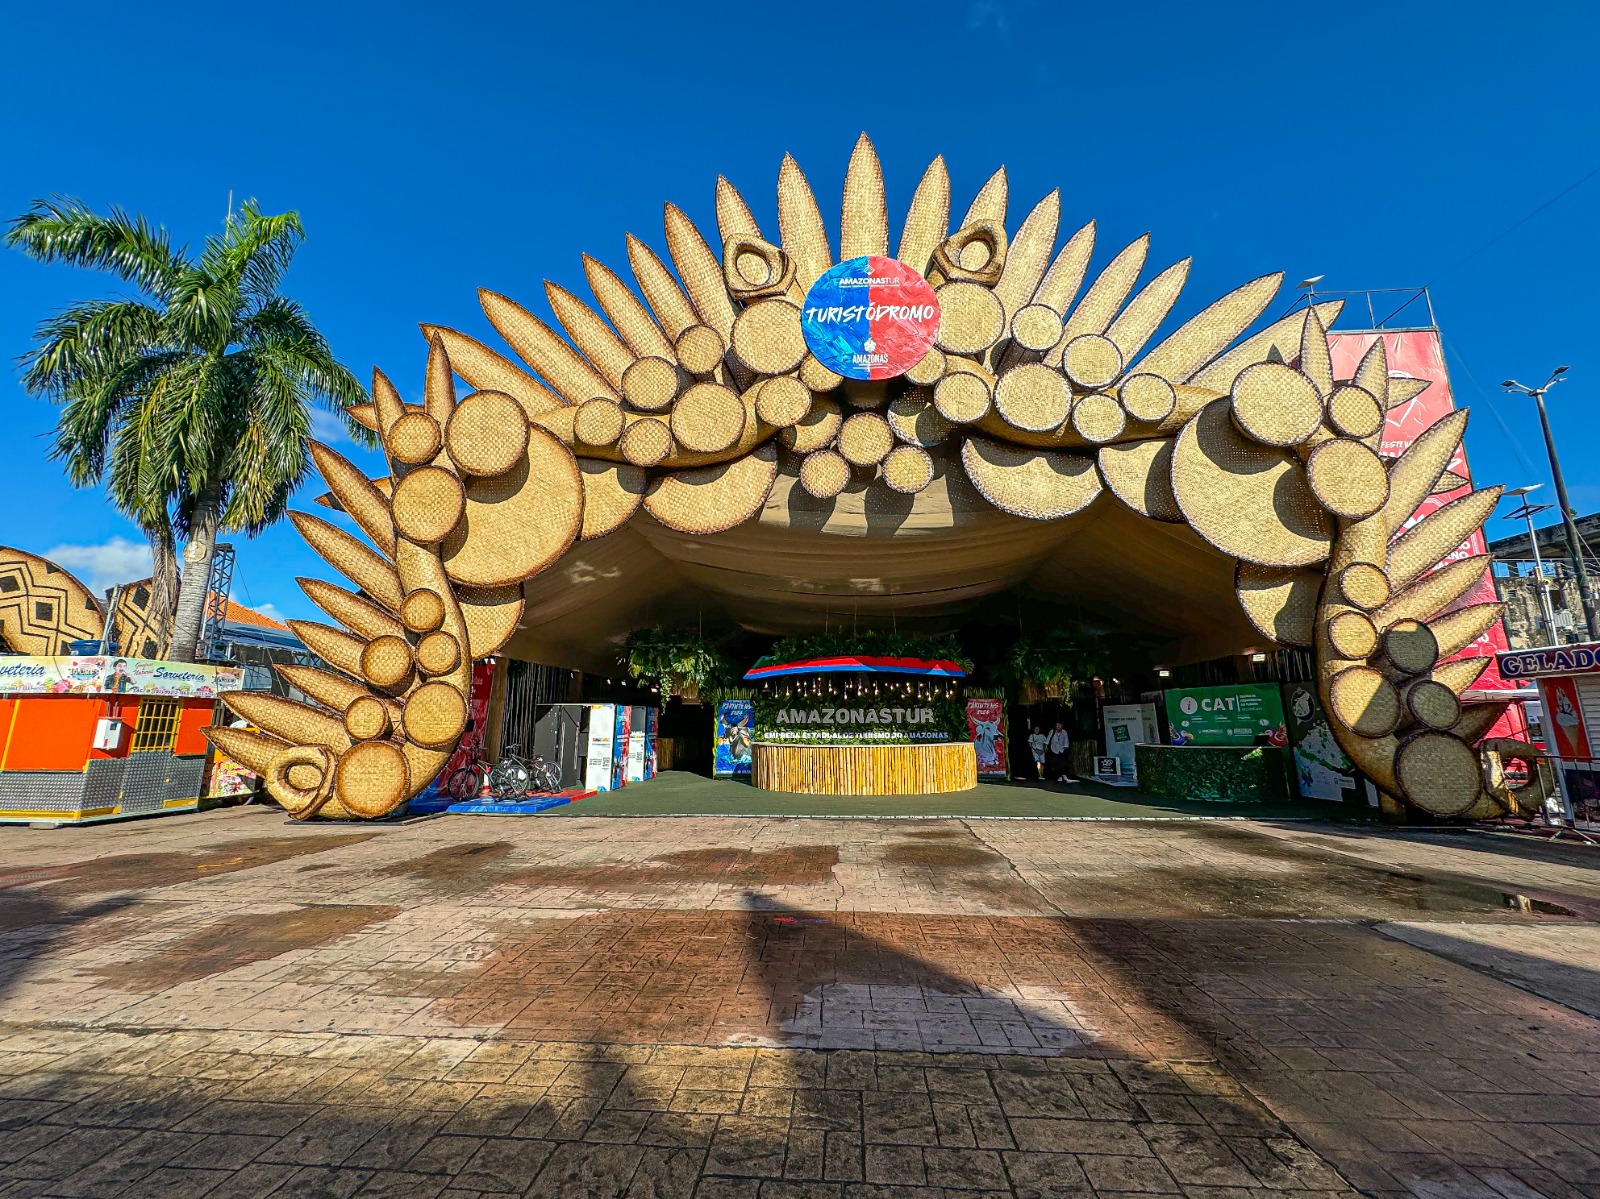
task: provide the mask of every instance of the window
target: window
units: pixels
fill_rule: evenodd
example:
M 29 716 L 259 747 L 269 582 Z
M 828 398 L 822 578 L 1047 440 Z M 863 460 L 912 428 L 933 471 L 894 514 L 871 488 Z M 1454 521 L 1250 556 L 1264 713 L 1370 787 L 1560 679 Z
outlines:
M 145 698 L 140 703 L 136 726 L 130 749 L 131 753 L 170 751 L 175 741 L 179 718 L 179 701 L 172 699 Z

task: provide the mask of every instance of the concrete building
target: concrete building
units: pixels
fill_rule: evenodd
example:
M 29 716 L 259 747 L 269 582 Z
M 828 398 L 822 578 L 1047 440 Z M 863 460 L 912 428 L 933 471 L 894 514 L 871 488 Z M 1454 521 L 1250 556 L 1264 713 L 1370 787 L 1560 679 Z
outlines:
M 1564 527 L 1558 522 L 1534 530 L 1544 576 L 1537 575 L 1530 538 L 1524 533 L 1490 542 L 1488 548 L 1494 559 L 1493 572 L 1498 596 L 1507 605 L 1503 620 L 1511 648 L 1520 648 L 1587 641 L 1577 582 L 1570 567 Z M 1600 544 L 1600 513 L 1577 518 L 1576 524 L 1584 547 L 1585 566 L 1590 575 L 1591 593 L 1600 604 L 1600 561 L 1591 548 Z M 1540 598 L 1541 585 L 1548 594 L 1555 626 L 1552 632 Z

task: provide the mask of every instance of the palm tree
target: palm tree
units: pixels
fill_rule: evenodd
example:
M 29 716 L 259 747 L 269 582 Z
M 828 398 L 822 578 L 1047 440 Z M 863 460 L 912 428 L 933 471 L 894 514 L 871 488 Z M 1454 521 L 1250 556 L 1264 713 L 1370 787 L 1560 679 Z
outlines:
M 43 322 L 24 361 L 24 387 L 62 406 L 53 452 L 79 487 L 106 481 L 111 499 L 152 540 L 158 593 L 178 535 L 186 539 L 169 656 L 192 662 L 203 622 L 211 563 L 219 530 L 256 535 L 278 519 L 310 466 L 305 442 L 315 402 L 340 415 L 352 437 L 366 443 L 370 436 L 344 413 L 367 396 L 299 305 L 278 290 L 305 232 L 297 213 L 267 215 L 249 201 L 193 256 L 185 246 L 174 250 L 166 230 L 115 208 L 101 216 L 77 200 L 39 201 L 10 224 L 4 240 L 37 260 L 104 269 L 138 290 L 138 297 L 84 301 Z

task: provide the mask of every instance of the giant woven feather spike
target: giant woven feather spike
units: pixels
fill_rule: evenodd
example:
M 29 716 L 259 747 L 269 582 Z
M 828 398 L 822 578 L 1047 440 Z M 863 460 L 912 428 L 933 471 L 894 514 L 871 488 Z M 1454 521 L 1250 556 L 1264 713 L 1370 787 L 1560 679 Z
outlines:
M 913 195 L 896 252 L 935 289 L 941 308 L 935 348 L 895 380 L 845 380 L 810 352 L 799 304 L 835 259 L 815 195 L 792 157 L 778 169 L 778 244 L 764 238 L 743 196 L 724 178 L 715 182 L 716 247 L 673 205 L 664 210 L 670 264 L 632 235 L 626 249 L 638 292 L 593 258 L 582 260 L 595 308 L 554 283 L 546 294 L 566 339 L 509 297 L 480 293 L 488 320 L 531 371 L 459 331 L 428 324 L 422 404 L 410 406 L 382 373 L 352 417 L 379 433 L 391 474 L 373 481 L 325 445 L 310 450 L 329 487 L 326 503 L 347 513 L 372 543 L 303 512 L 291 517 L 306 540 L 353 588 L 306 579 L 304 589 L 336 624 L 290 622 L 328 669 L 282 668 L 311 705 L 252 694 L 225 698 L 262 730 L 211 729 L 214 742 L 265 776 L 269 790 L 296 818 L 371 818 L 396 809 L 439 773 L 463 730 L 472 661 L 507 645 L 523 617 L 523 584 L 556 567 L 574 547 L 650 521 L 680 535 L 714 537 L 781 505 L 768 501 L 780 477 L 819 503 L 866 488 L 885 511 L 915 511 L 931 481 L 959 473 L 992 508 L 1033 522 L 1064 519 L 1116 503 L 1236 562 L 1234 591 L 1250 623 L 1279 644 L 1311 644 L 1334 738 L 1388 798 L 1445 816 L 1478 811 L 1485 800 L 1475 742 L 1494 721 L 1495 705 L 1463 706 L 1485 660 L 1447 661 L 1494 623 L 1500 604 L 1458 605 L 1482 577 L 1482 559 L 1446 562 L 1491 513 L 1499 489 L 1478 490 L 1407 527 L 1424 499 L 1467 481 L 1450 473 L 1467 414 L 1447 415 L 1391 464 L 1378 457 L 1378 412 L 1416 397 L 1428 383 L 1390 375 L 1379 338 L 1346 383 L 1333 379 L 1328 334 L 1342 303 L 1305 305 L 1250 334 L 1283 279 L 1262 275 L 1203 308 L 1146 353 L 1145 346 L 1174 311 L 1190 265 L 1187 258 L 1137 288 L 1150 241 L 1142 236 L 1116 255 L 1085 290 L 1096 227 L 1086 222 L 1056 251 L 1061 196 L 1053 191 L 1008 232 L 1006 171 L 994 172 L 952 230 L 948 169 L 936 158 Z M 841 254 L 888 254 L 889 235 L 880 158 L 864 134 L 851 153 L 841 200 Z

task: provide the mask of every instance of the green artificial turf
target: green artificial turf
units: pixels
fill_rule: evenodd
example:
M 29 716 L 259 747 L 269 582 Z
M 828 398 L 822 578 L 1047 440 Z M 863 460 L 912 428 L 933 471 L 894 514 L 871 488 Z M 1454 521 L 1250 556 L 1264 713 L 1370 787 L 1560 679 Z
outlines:
M 744 781 L 714 780 L 686 772 L 668 771 L 644 783 L 631 783 L 619 791 L 603 793 L 542 813 L 554 817 L 607 816 L 751 815 L 796 816 L 958 816 L 1156 819 L 1219 817 L 1340 819 L 1350 810 L 1339 804 L 1184 801 L 1146 797 L 1133 790 L 1086 782 L 1061 786 L 983 783 L 973 790 L 951 794 L 884 797 L 876 796 L 807 796 L 760 791 Z

